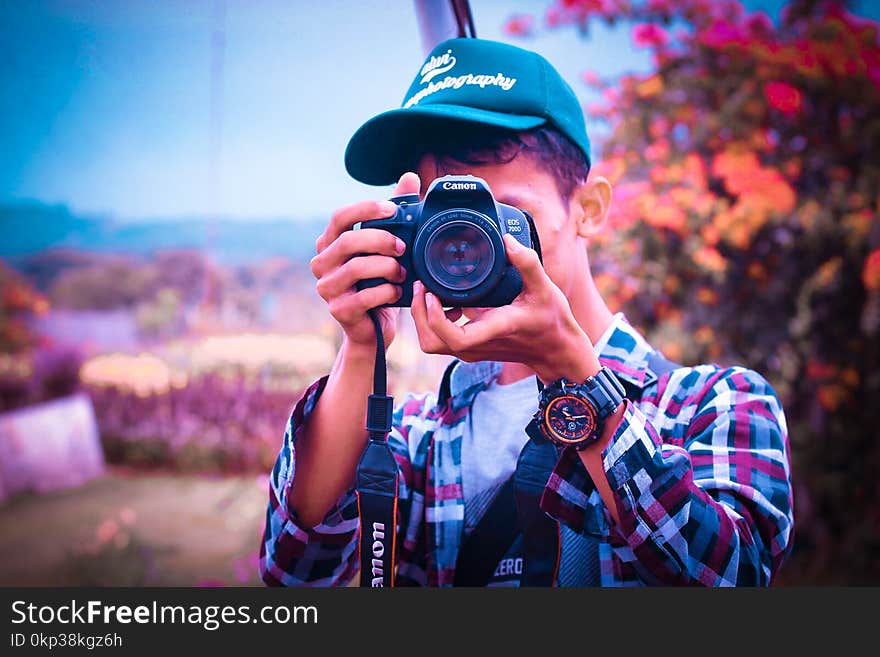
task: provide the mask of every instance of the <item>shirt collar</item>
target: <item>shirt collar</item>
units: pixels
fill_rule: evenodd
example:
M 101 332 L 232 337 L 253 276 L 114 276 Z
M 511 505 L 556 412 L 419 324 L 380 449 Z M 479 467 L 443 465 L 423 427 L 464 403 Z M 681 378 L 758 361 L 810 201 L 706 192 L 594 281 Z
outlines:
M 613 317 L 611 322 L 601 337 L 595 342 L 594 349 L 601 364 L 612 370 L 618 378 L 642 389 L 657 380 L 657 375 L 649 365 L 648 357 L 654 350 L 645 339 L 628 321 L 622 312 L 618 312 Z M 454 407 L 459 408 L 470 403 L 476 393 L 488 386 L 499 376 L 503 363 L 492 361 L 482 361 L 473 363 L 459 362 L 452 372 L 450 379 L 450 394 L 454 401 Z
M 450 381 L 450 394 L 454 408 L 459 408 L 470 403 L 476 393 L 488 386 L 500 375 L 503 363 L 494 361 L 483 361 L 471 363 L 460 361 L 452 371 Z
M 657 374 L 650 365 L 649 356 L 655 351 L 637 329 L 630 324 L 622 312 L 615 314 L 611 324 L 597 343 L 595 347 L 601 364 L 612 370 L 618 378 L 643 389 L 658 379 Z

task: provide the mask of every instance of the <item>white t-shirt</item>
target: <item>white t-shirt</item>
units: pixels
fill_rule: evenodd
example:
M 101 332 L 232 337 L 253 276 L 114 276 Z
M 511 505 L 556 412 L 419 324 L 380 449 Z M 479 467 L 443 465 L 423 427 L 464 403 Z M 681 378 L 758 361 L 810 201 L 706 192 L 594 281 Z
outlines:
M 502 386 L 496 380 L 476 395 L 462 438 L 462 483 L 465 502 L 465 532 L 469 533 L 479 521 L 500 487 L 514 471 L 518 457 L 528 438 L 524 430 L 537 409 L 539 393 L 534 375 Z
M 465 503 L 465 533 L 469 534 L 479 522 L 492 502 L 499 489 L 515 470 L 518 457 L 528 438 L 525 429 L 537 409 L 539 394 L 535 377 L 531 376 L 503 386 L 496 381 L 476 395 L 462 438 L 462 484 Z M 499 563 L 489 585 L 494 586 L 517 586 L 522 570 L 522 559 L 520 555 L 520 543 L 517 539 Z

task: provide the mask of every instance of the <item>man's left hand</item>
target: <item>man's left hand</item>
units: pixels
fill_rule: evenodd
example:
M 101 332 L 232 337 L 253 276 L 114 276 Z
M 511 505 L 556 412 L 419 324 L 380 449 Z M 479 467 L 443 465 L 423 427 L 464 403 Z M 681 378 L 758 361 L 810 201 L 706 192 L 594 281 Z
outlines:
M 588 337 L 576 320 L 566 297 L 545 272 L 535 251 L 523 246 L 508 234 L 503 237 L 510 263 L 520 271 L 523 282 L 523 291 L 510 305 L 494 308 L 443 310 L 440 301 L 418 281 L 414 285 L 412 311 L 422 350 L 426 353 L 447 354 L 469 362 L 489 360 L 522 363 L 528 366 L 546 383 L 564 377 L 573 381 L 582 381 L 598 372 L 600 365 Z M 463 314 L 471 320 L 462 325 L 455 323 Z

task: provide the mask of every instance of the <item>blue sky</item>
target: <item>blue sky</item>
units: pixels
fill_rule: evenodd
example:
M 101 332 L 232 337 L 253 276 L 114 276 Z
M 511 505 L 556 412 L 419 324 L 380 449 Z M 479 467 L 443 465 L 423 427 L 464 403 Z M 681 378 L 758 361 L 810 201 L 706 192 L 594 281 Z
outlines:
M 423 58 L 412 0 L 382 2 L 267 0 L 227 0 L 225 68 L 221 98 L 223 121 L 220 155 L 212 169 L 211 88 L 211 42 L 215 0 L 91 1 L 3 0 L 0 11 L 0 204 L 25 199 L 67 204 L 76 212 L 128 218 L 153 218 L 211 214 L 227 217 L 316 217 L 353 200 L 386 194 L 349 179 L 341 160 L 349 136 L 368 117 L 397 105 Z M 545 55 L 586 100 L 587 90 L 577 77 L 587 67 L 605 74 L 649 68 L 649 53 L 630 47 L 628 32 L 600 28 L 586 41 L 572 29 L 558 30 L 526 41 L 514 40 Z M 542 16 L 549 0 L 471 0 L 480 37 L 510 41 L 500 30 L 508 15 L 523 12 Z M 763 7 L 776 17 L 781 1 L 747 2 L 748 7 Z

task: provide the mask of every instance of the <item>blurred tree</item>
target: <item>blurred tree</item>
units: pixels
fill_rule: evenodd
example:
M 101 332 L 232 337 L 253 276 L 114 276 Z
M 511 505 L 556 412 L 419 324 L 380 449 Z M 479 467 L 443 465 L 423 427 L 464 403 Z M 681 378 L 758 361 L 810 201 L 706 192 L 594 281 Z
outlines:
M 549 7 L 544 22 L 551 28 L 574 24 L 588 37 L 591 20 L 629 25 L 634 46 L 651 49 L 655 65 L 652 73 L 609 80 L 586 70 L 583 81 L 604 94 L 605 102 L 587 107 L 589 114 L 607 121 L 611 132 L 595 169 L 615 184 L 612 229 L 592 247 L 591 259 L 601 291 L 673 359 L 747 364 L 765 374 L 775 386 L 787 411 L 794 466 L 796 536 L 794 552 L 781 581 L 880 583 L 880 491 L 875 474 L 880 470 L 880 326 L 880 52 L 877 23 L 852 15 L 838 2 L 799 1 L 785 7 L 778 25 L 762 12 L 747 14 L 738 1 L 670 0 L 561 0 Z M 533 22 L 519 14 L 507 26 L 510 35 L 534 34 Z
M 156 254 L 155 261 L 157 272 L 157 278 L 155 282 L 158 290 L 171 287 L 179 293 L 184 304 L 188 305 L 197 303 L 203 295 L 208 266 L 204 255 L 197 250 L 182 250 L 164 251 Z
M 180 332 L 183 326 L 181 295 L 175 288 L 166 287 L 159 290 L 153 298 L 144 301 L 137 306 L 135 317 L 140 335 L 151 338 L 162 338 L 172 336 Z
M 90 265 L 64 270 L 54 281 L 49 291 L 54 306 L 76 310 L 106 310 L 118 308 L 134 308 L 139 301 L 152 296 L 157 285 L 158 271 L 156 267 L 130 258 L 112 257 Z
M 36 291 L 16 272 L 0 259 L 0 354 L 14 354 L 30 349 L 38 343 L 38 337 L 30 328 L 29 319 L 35 315 L 45 314 L 49 307 L 47 299 Z

